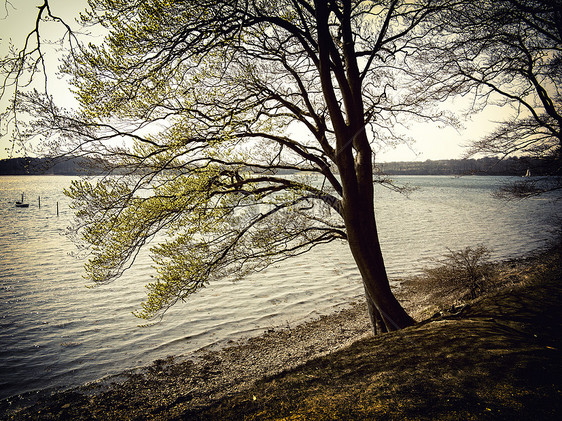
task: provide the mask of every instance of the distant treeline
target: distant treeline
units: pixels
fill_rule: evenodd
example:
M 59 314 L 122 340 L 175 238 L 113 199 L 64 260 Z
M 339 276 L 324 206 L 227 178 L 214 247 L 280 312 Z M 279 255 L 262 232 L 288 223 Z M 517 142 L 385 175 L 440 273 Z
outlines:
M 429 160 L 422 162 L 398 162 L 380 163 L 376 165 L 383 173 L 391 175 L 467 175 L 471 174 L 486 175 L 507 175 L 524 176 L 528 169 L 532 175 L 550 175 L 555 174 L 560 175 L 560 161 L 552 159 L 524 157 L 518 157 L 503 159 L 488 157 L 489 158 L 471 159 Z M 0 160 L 0 175 L 46 175 L 50 174 L 63 175 L 93 175 L 107 173 L 108 169 L 102 161 L 95 161 L 91 158 L 71 157 L 54 159 L 46 158 L 16 158 Z
M 94 175 L 104 173 L 103 166 L 88 158 L 77 157 L 55 158 L 35 158 L 23 157 L 21 158 L 13 158 L 0 160 L 0 175 Z
M 503 159 L 491 157 L 476 159 L 468 159 L 434 160 L 429 160 L 422 162 L 399 162 L 381 163 L 377 164 L 383 173 L 391 175 L 468 175 L 472 174 L 483 175 L 500 175 L 523 176 L 529 171 L 531 175 L 547 175 L 560 174 L 560 161 L 554 159 L 523 157 L 516 157 Z

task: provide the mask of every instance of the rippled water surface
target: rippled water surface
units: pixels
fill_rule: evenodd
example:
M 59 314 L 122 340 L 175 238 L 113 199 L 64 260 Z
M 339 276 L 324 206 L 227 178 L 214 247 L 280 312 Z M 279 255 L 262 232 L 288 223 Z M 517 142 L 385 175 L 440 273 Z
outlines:
M 73 245 L 63 234 L 72 217 L 68 202 L 61 190 L 69 185 L 71 178 L 59 176 L 3 176 L 0 182 L 0 399 L 30 391 L 81 384 L 171 355 L 187 354 L 204 346 L 259 333 L 272 327 L 291 325 L 333 311 L 362 296 L 360 279 L 345 244 L 332 244 L 320 247 L 307 254 L 277 265 L 237 283 L 225 282 L 214 284 L 169 311 L 162 322 L 148 327 L 138 327 L 139 321 L 132 314 L 144 297 L 143 285 L 150 280 L 151 262 L 147 254 L 141 255 L 134 267 L 119 280 L 103 287 L 87 288 L 82 275 L 82 260 L 69 254 L 75 250 Z M 491 191 L 507 179 L 500 177 L 420 177 L 397 177 L 397 181 L 421 187 L 408 197 L 378 187 L 376 206 L 382 245 L 390 276 L 396 278 L 415 273 L 432 257 L 441 256 L 447 248 L 456 249 L 481 243 L 493 249 L 495 258 L 515 257 L 536 249 L 552 236 L 552 229 L 558 226 L 556 202 L 543 198 L 505 203 L 490 196 Z M 13 203 L 20 198 L 24 191 L 30 208 L 16 208 Z

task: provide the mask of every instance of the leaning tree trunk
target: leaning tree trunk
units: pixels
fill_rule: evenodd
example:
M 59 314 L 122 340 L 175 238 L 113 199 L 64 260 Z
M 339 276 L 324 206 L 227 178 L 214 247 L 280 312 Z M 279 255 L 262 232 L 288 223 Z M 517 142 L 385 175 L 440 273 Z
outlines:
M 374 214 L 374 195 L 371 145 L 365 131 L 365 115 L 363 103 L 362 78 L 357 61 L 357 55 L 354 49 L 355 37 L 351 23 L 352 8 L 350 2 L 343 2 L 338 18 L 341 22 L 341 42 L 335 42 L 330 31 L 330 15 L 335 4 L 319 0 L 314 0 L 318 38 L 318 55 L 315 59 L 317 63 L 324 97 L 336 139 L 335 159 L 340 175 L 343 193 L 341 205 L 342 215 L 345 222 L 348 242 L 353 256 L 362 276 L 368 302 L 371 307 L 375 332 L 377 324 L 381 324 L 381 330 L 393 331 L 414 324 L 414 320 L 405 312 L 392 293 L 389 284 L 379 243 Z M 333 85 L 336 81 L 338 88 Z
M 375 218 L 374 203 L 374 189 L 371 157 L 372 153 L 365 133 L 356 131 L 354 142 L 356 152 L 355 159 L 342 157 L 340 161 L 340 171 L 343 187 L 343 196 L 342 205 L 349 246 L 362 277 L 375 333 L 379 325 L 382 332 L 397 330 L 414 324 L 415 322 L 406 312 L 392 293 L 385 267 L 379 240 Z
M 386 272 L 379 242 L 374 219 L 368 224 L 351 222 L 347 224 L 348 238 L 351 251 L 362 276 L 368 305 L 374 332 L 394 331 L 414 324 L 415 322 L 406 312 L 392 293 Z

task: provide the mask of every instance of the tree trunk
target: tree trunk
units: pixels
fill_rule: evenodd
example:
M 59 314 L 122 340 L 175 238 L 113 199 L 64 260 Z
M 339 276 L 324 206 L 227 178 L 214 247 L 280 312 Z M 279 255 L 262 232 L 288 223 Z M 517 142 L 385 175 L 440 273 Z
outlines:
M 352 6 L 350 2 L 343 2 L 339 17 L 341 23 L 342 35 L 341 56 L 337 53 L 339 46 L 333 41 L 329 26 L 329 19 L 334 3 L 315 0 L 316 20 L 318 35 L 318 68 L 323 93 L 336 139 L 336 162 L 339 172 L 343 191 L 341 205 L 343 218 L 345 222 L 348 242 L 353 256 L 362 276 L 375 331 L 378 323 L 388 331 L 400 329 L 416 323 L 404 310 L 391 292 L 380 247 L 375 220 L 372 156 L 372 150 L 365 129 L 365 115 L 363 103 L 362 81 L 354 48 L 354 36 L 351 21 Z M 338 90 L 334 86 L 334 80 L 338 85 Z
M 368 305 L 374 332 L 376 335 L 378 329 L 381 332 L 398 330 L 416 323 L 406 312 L 394 296 L 390 288 L 378 239 L 370 241 L 371 244 L 366 244 L 368 235 L 363 234 L 359 234 L 362 238 L 357 239 L 353 238 L 348 229 L 349 242 L 352 253 L 362 276 Z
M 374 323 L 373 329 L 376 333 L 377 324 L 385 327 L 387 331 L 394 331 L 414 324 L 415 322 L 405 311 L 392 293 L 385 267 L 377 231 L 374 209 L 374 191 L 372 178 L 365 174 L 368 179 L 356 184 L 355 188 L 344 189 L 343 211 L 350 249 L 362 276 L 368 304 L 373 307 L 371 312 Z M 356 171 L 361 174 L 361 167 Z M 356 162 L 360 159 L 359 153 Z M 346 177 L 342 173 L 342 178 Z

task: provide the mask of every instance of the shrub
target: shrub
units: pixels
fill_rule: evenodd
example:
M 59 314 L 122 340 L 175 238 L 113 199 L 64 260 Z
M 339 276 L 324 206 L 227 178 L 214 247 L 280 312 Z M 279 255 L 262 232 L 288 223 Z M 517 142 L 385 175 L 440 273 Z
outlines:
M 460 289 L 467 288 L 470 297 L 474 298 L 482 288 L 484 281 L 488 279 L 493 275 L 494 271 L 493 265 L 490 261 L 491 250 L 482 245 L 475 247 L 467 247 L 461 250 L 455 251 L 448 249 L 448 253 L 444 254 L 442 258 L 432 260 L 440 265 L 439 266 L 423 269 L 426 276 L 430 278 L 429 281 L 444 284 L 449 284 L 455 289 Z

